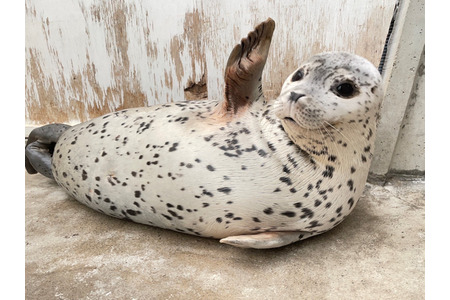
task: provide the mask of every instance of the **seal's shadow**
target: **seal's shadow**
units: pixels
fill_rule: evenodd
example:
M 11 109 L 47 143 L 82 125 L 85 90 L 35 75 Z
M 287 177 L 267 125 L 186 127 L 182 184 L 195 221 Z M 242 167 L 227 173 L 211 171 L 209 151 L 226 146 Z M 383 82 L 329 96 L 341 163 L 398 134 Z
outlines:
M 350 215 L 340 224 L 336 227 L 324 233 L 283 247 L 270 249 L 246 249 L 231 247 L 229 251 L 239 256 L 245 257 L 245 261 L 248 261 L 250 266 L 255 262 L 260 261 L 262 255 L 266 264 L 271 264 L 279 260 L 300 255 L 306 259 L 317 257 L 313 255 L 316 251 L 323 251 L 323 249 L 330 249 L 330 252 L 337 248 L 345 247 L 345 245 L 353 245 L 361 243 L 361 236 L 365 237 L 376 229 L 379 231 L 380 229 L 378 225 L 380 217 L 373 214 L 373 203 L 363 196 L 357 205 Z

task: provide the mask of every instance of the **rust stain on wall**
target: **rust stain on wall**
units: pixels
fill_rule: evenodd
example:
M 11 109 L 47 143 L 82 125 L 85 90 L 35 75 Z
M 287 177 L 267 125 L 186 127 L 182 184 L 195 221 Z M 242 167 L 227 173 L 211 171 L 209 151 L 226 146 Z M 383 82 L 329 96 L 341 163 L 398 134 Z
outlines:
M 54 96 L 57 92 L 53 81 L 49 81 L 45 86 L 41 80 L 34 80 L 34 90 L 33 90 L 36 94 L 32 95 L 41 99 L 45 99 L 46 103 L 44 108 L 38 103 L 34 102 L 28 103 L 28 109 L 30 113 L 28 118 L 32 120 L 55 120 L 52 122 L 60 122 L 67 119 L 67 111 L 63 111 L 56 116 L 53 115 L 54 111 L 59 107 L 60 103 L 56 100 Z M 40 79 L 43 71 L 36 56 L 36 52 L 29 48 L 30 61 L 26 71 L 31 75 L 31 77 L 36 79 Z M 30 97 L 32 96 L 26 92 L 26 97 Z
M 173 62 L 175 66 L 175 70 L 178 83 L 179 82 L 181 81 L 184 75 L 184 68 L 180 53 L 184 51 L 184 44 L 177 35 L 176 37 L 172 38 L 170 45 L 170 53 L 171 57 L 170 57 Z
M 204 85 L 208 84 L 207 83 L 207 73 L 205 53 L 205 35 L 203 31 L 204 21 L 204 13 L 199 11 L 198 9 L 194 9 L 193 13 L 186 13 L 185 17 L 184 28 L 184 36 L 189 46 L 189 55 L 191 58 L 192 78 L 188 81 L 188 85 L 192 83 L 197 77 L 196 66 L 199 65 L 201 72 L 202 76 L 200 81 L 204 80 Z
M 102 20 L 107 23 L 106 30 L 109 43 L 107 49 L 111 56 L 115 58 L 112 67 L 112 73 L 113 79 L 116 84 L 109 89 L 107 95 L 110 98 L 103 99 L 106 103 L 110 99 L 120 99 L 120 104 L 109 110 L 118 110 L 133 107 L 145 106 L 147 101 L 146 96 L 139 90 L 140 82 L 130 68 L 130 64 L 128 55 L 129 43 L 129 38 L 127 35 L 127 25 L 129 17 L 132 23 L 137 8 L 133 5 L 129 6 L 121 2 L 110 1 L 109 6 L 103 4 L 100 8 L 95 6 L 91 7 L 92 15 L 94 15 L 96 20 Z M 95 85 L 95 79 L 91 76 L 91 83 Z M 102 114 L 102 111 L 95 111 L 95 115 Z

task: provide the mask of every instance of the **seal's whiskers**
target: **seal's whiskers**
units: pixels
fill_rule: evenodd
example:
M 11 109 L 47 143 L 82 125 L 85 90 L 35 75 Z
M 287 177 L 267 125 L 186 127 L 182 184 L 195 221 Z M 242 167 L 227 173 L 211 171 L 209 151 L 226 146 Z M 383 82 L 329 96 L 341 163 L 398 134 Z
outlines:
M 325 124 L 336 131 L 337 132 L 349 142 L 351 141 L 347 136 L 343 134 L 343 132 L 338 129 L 330 123 L 328 121 L 324 121 Z

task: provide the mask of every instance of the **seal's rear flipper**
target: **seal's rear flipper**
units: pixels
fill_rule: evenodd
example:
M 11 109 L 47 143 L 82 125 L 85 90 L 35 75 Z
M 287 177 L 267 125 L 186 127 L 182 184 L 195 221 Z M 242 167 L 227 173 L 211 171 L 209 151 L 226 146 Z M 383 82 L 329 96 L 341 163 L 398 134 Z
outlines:
M 312 234 L 307 232 L 266 232 L 252 235 L 248 235 L 232 236 L 221 239 L 220 243 L 228 244 L 236 247 L 245 248 L 265 249 L 281 247 L 298 241 L 306 238 L 312 236 Z
M 28 139 L 25 150 L 25 166 L 28 173 L 31 174 L 40 173 L 49 178 L 53 179 L 51 168 L 51 163 L 53 152 L 55 145 L 62 133 L 72 126 L 61 124 L 50 124 L 35 129 L 30 133 Z
M 249 33 L 247 37 L 242 39 L 240 44 L 236 45 L 229 57 L 225 72 L 225 98 L 218 113 L 221 116 L 231 115 L 232 116 L 247 108 L 255 101 L 262 96 L 262 74 L 267 58 L 275 25 L 275 22 L 270 18 L 255 27 L 253 31 Z

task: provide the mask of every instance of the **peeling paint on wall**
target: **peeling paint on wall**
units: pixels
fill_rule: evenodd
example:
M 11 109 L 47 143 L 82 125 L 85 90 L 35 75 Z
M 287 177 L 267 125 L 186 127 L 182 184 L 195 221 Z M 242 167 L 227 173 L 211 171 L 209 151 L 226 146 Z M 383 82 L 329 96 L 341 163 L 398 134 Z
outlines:
M 195 100 L 206 99 L 208 98 L 207 81 L 207 76 L 205 72 L 199 82 L 191 82 L 188 86 L 188 87 L 184 89 L 184 98 L 187 100 Z
M 221 99 L 224 87 L 223 74 L 228 56 L 234 45 L 260 22 L 271 16 L 277 23 L 263 78 L 263 87 L 267 98 L 277 97 L 284 80 L 304 59 L 318 52 L 336 50 L 353 52 L 367 58 L 378 66 L 396 0 L 365 1 L 351 0 L 329 0 L 319 1 L 309 0 L 237 1 L 208 1 L 204 0 L 184 1 L 167 0 L 139 1 L 85 0 L 26 0 L 26 123 L 31 124 L 43 124 L 53 122 L 78 123 L 112 111 L 133 107 L 201 98 Z

